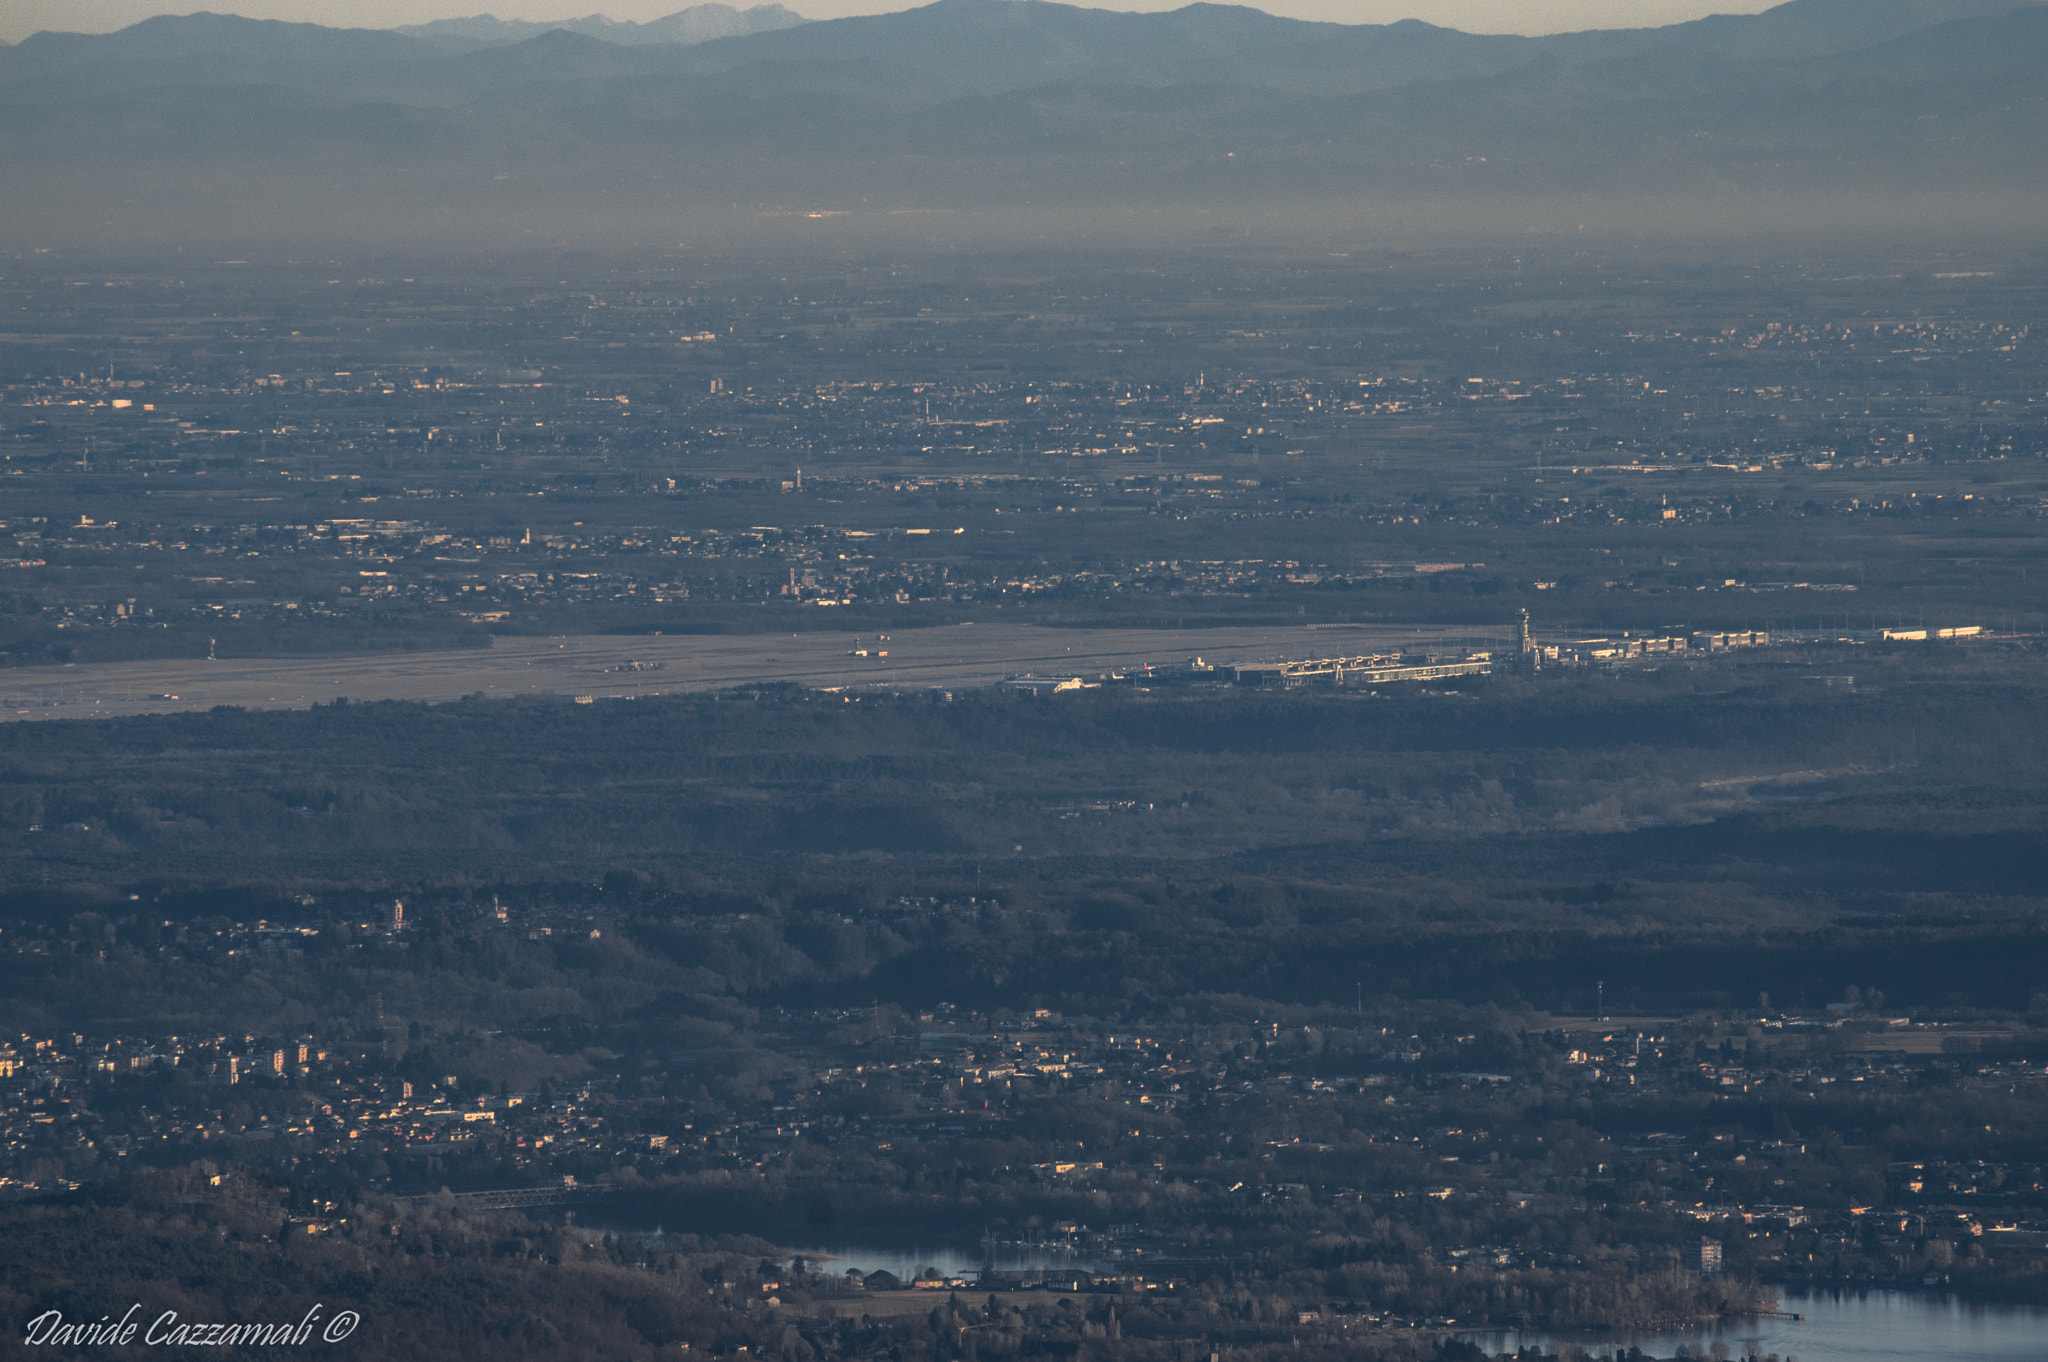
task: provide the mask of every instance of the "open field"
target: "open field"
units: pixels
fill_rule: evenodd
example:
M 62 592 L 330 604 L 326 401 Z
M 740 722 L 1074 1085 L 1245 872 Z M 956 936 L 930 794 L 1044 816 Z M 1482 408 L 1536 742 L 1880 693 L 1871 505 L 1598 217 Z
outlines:
M 1091 676 L 1113 668 L 1187 660 L 1244 661 L 1282 656 L 1351 655 L 1464 640 L 1468 632 L 1438 627 L 1324 626 L 1190 630 L 1096 630 L 965 624 L 899 632 L 882 640 L 831 634 L 721 636 L 580 636 L 497 639 L 493 648 L 304 658 L 146 661 L 24 669 L 8 672 L 0 686 L 0 717 L 15 720 L 158 713 L 226 705 L 268 709 L 302 708 L 336 699 L 445 701 L 479 693 L 492 696 L 556 695 L 618 698 L 788 682 L 813 687 L 915 688 L 981 686 L 1021 672 Z M 856 648 L 889 655 L 857 657 Z

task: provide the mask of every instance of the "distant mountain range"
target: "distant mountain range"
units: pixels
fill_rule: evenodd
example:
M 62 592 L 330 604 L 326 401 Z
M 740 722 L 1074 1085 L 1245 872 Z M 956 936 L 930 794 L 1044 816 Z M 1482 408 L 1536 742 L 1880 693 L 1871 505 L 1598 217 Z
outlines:
M 1510 234 L 1596 224 L 1663 233 L 1789 227 L 1841 230 L 2021 228 L 2048 217 L 2048 5 L 2020 0 L 1795 0 L 1760 15 L 1537 38 L 1470 35 L 1413 21 L 1380 26 L 1309 23 L 1213 3 L 1140 15 L 1026 0 L 946 0 L 904 13 L 809 23 L 780 7 L 700 6 L 643 26 L 592 18 L 549 27 L 465 19 L 400 31 L 347 30 L 210 15 L 156 18 L 109 35 L 38 34 L 0 53 L 0 245 L 216 239 L 277 243 L 657 242 L 768 223 L 973 223 L 1026 233 L 1096 227 L 1175 232 L 1285 224 Z
M 715 39 L 782 30 L 807 22 L 803 16 L 778 4 L 757 5 L 743 11 L 721 3 L 703 3 L 646 23 L 613 20 L 601 15 L 550 22 L 499 19 L 489 14 L 400 27 L 397 32 L 429 41 L 456 52 L 520 43 L 547 31 L 569 31 L 612 43 L 694 45 Z

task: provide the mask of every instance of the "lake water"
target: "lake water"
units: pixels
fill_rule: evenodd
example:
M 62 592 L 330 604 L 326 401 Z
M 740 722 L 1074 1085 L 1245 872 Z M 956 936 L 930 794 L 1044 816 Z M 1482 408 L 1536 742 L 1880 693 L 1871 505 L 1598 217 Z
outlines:
M 906 1282 L 924 1268 L 929 1267 L 946 1276 L 974 1277 L 985 1265 L 982 1247 L 937 1246 L 912 1248 L 838 1245 L 823 1247 L 803 1247 L 787 1250 L 791 1257 L 802 1257 L 810 1271 L 838 1275 L 855 1268 L 864 1274 L 884 1270 Z M 1055 1246 L 996 1245 L 988 1261 L 998 1272 L 1021 1273 L 1048 1271 L 1102 1272 L 1110 1266 L 1090 1256 L 1064 1251 Z M 625 1227 L 615 1223 L 587 1223 L 567 1220 L 568 1227 L 592 1242 L 611 1236 L 643 1239 L 657 1245 L 665 1235 L 662 1227 Z M 548 1216 L 547 1223 L 560 1223 Z
M 1783 1294 L 1780 1309 L 1805 1316 L 1802 1320 L 1764 1319 L 1726 1321 L 1709 1330 L 1601 1340 L 1508 1332 L 1472 1336 L 1474 1342 L 1491 1352 L 1511 1351 L 1525 1341 L 1556 1349 L 1574 1342 L 1598 1358 L 1631 1344 L 1659 1357 L 1672 1357 L 1681 1343 L 1704 1349 L 1720 1338 L 1739 1359 L 1744 1353 L 1794 1355 L 1804 1362 L 2048 1362 L 2048 1309 L 1968 1303 L 1938 1294 L 1845 1290 Z
M 1511 1352 L 1526 1343 L 1557 1351 L 1576 1344 L 1598 1360 L 1631 1345 L 1659 1358 L 1672 1358 L 1682 1344 L 1704 1351 L 1720 1339 L 1734 1356 L 1776 1354 L 1806 1362 L 2048 1362 L 2048 1308 L 1981 1304 L 1935 1293 L 1830 1290 L 1782 1293 L 1779 1308 L 1804 1317 L 1798 1320 L 1764 1318 L 1725 1321 L 1701 1330 L 1640 1335 L 1573 1336 L 1507 1331 L 1466 1335 L 1490 1353 Z M 970 1279 L 983 1265 L 982 1250 L 951 1247 L 901 1248 L 839 1245 L 796 1249 L 813 1272 L 886 1271 L 907 1282 L 924 1267 Z M 997 1246 L 992 1259 L 999 1272 L 1104 1271 L 1109 1264 L 1050 1248 Z M 587 1234 L 645 1234 L 649 1231 L 576 1227 Z
M 904 1250 L 888 1248 L 838 1246 L 795 1250 L 813 1271 L 839 1274 L 853 1268 L 865 1273 L 881 1270 L 907 1281 L 927 1265 L 946 1276 L 965 1276 L 971 1279 L 985 1264 L 980 1248 L 969 1251 L 954 1247 L 934 1247 Z M 992 1254 L 992 1265 L 1000 1272 L 1072 1271 L 1097 1272 L 1105 1266 L 1091 1257 L 1063 1253 L 1057 1250 L 998 1245 Z

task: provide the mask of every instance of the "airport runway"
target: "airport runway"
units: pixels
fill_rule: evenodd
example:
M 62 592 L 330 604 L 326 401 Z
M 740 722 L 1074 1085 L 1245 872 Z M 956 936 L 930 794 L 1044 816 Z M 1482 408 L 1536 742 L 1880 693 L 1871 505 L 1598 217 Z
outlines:
M 540 695 L 611 697 L 692 692 L 783 681 L 807 686 L 912 689 L 987 686 L 1016 673 L 1092 677 L 1117 667 L 1184 662 L 1193 656 L 1223 662 L 1316 656 L 1348 656 L 1426 646 L 1474 631 L 1408 626 L 1324 626 L 1187 630 L 1063 629 L 1011 624 L 965 624 L 895 632 L 889 639 L 828 632 L 781 635 L 578 636 L 498 639 L 490 649 L 251 659 L 145 661 L 0 670 L 0 719 L 23 720 L 157 713 L 231 705 L 257 709 L 303 708 L 337 699 L 445 701 L 476 694 L 497 697 Z

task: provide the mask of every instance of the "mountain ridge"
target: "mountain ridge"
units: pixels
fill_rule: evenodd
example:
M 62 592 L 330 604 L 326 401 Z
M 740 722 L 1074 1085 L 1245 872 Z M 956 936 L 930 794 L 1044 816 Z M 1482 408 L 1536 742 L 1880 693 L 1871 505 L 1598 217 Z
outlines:
M 650 21 L 614 20 L 600 14 L 556 21 L 503 20 L 488 14 L 400 26 L 390 31 L 431 42 L 450 51 L 461 52 L 522 42 L 548 31 L 567 31 L 621 45 L 667 45 L 688 46 L 725 37 L 742 36 L 788 28 L 811 22 L 803 16 L 779 4 L 758 4 L 743 10 L 713 0 Z
M 0 242 L 21 243 L 89 219 L 103 235 L 223 219 L 223 203 L 249 203 L 246 231 L 406 233 L 430 219 L 456 237 L 566 230 L 635 239 L 675 233 L 674 223 L 828 207 L 854 215 L 941 208 L 991 221 L 1032 213 L 1420 215 L 1462 224 L 1613 213 L 1667 224 L 1743 215 L 1768 202 L 1782 220 L 1819 222 L 1852 201 L 1867 222 L 1952 216 L 1954 202 L 1984 203 L 2017 220 L 2048 197 L 2048 108 L 2031 73 L 2048 64 L 2048 5 L 2021 0 L 1796 0 L 1761 15 L 1539 38 L 1470 35 L 1426 24 L 1324 25 L 1211 3 L 1151 15 L 1084 9 L 1038 0 L 943 0 L 922 9 L 681 43 L 615 43 L 568 27 L 460 50 L 407 34 L 205 16 L 151 20 L 111 36 L 43 35 L 0 53 L 0 174 L 35 190 L 0 201 Z

